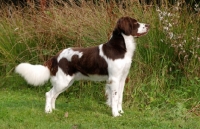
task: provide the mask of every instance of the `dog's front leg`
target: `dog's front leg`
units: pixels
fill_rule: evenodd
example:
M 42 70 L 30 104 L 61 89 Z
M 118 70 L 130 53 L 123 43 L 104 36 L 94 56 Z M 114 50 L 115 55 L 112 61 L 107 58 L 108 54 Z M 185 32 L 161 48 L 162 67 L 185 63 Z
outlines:
M 125 112 L 122 110 L 122 108 L 123 94 L 125 82 L 125 79 L 121 79 L 120 84 L 118 91 L 118 99 L 119 97 L 118 103 L 118 107 L 117 105 L 118 109 L 118 112 L 122 114 L 123 113 Z
M 106 90 L 105 94 L 106 93 L 107 100 L 106 103 L 109 107 L 112 107 L 112 95 L 109 82 L 107 82 L 106 87 L 105 91 Z
M 121 115 L 118 111 L 118 106 L 117 108 L 119 99 L 118 95 L 119 93 L 118 94 L 119 83 L 120 85 L 119 79 L 110 79 L 108 84 L 106 85 L 109 85 L 111 90 L 110 94 L 111 92 L 111 100 L 112 114 L 114 117 L 121 116 Z

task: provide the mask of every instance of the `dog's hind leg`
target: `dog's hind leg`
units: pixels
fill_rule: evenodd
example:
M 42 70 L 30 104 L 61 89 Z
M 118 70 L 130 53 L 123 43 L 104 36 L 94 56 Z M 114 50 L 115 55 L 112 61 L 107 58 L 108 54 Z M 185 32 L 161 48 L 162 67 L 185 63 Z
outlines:
M 51 113 L 54 108 L 55 110 L 55 103 L 56 99 L 59 95 L 59 94 L 63 92 L 73 84 L 73 81 L 69 75 L 68 83 L 67 80 L 65 85 L 63 85 L 59 84 L 59 81 L 57 85 L 53 85 L 53 88 L 48 92 L 46 92 L 46 99 L 45 112 L 47 113 Z
M 60 71 L 58 72 L 62 72 L 57 75 L 59 76 L 53 76 L 51 79 L 51 80 L 53 87 L 49 92 L 46 92 L 46 99 L 45 112 L 47 113 L 51 113 L 54 108 L 55 110 L 55 103 L 56 99 L 60 93 L 64 92 L 65 90 L 71 86 L 74 81 L 74 77 L 69 75 L 60 75 L 64 72 Z
M 73 84 L 74 80 L 71 80 L 67 87 L 62 90 L 63 91 L 57 92 L 58 93 L 54 95 L 51 102 L 52 108 L 53 109 L 55 109 L 55 102 L 60 93 L 62 93 L 63 92 Z

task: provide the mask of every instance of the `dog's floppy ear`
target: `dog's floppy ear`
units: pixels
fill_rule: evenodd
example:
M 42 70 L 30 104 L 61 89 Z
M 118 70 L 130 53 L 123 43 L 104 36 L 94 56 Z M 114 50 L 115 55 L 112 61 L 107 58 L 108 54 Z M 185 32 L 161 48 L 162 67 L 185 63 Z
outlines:
M 117 22 L 116 29 L 118 29 L 118 30 L 126 35 L 131 35 L 132 31 L 132 25 L 131 24 L 132 22 L 130 17 L 121 17 Z

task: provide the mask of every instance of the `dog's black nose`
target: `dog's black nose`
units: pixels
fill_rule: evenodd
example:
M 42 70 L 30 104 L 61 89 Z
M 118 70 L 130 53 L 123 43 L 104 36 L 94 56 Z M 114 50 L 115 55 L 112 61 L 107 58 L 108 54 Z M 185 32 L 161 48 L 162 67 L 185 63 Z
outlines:
M 145 27 L 150 28 L 150 25 L 148 24 L 146 24 Z

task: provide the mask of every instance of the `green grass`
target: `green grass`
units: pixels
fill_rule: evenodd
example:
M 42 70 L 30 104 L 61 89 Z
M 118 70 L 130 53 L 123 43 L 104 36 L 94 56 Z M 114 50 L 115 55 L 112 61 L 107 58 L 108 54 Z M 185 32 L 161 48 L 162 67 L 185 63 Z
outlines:
M 37 10 L 33 8 L 13 8 L 12 15 L 8 15 L 6 6 L 0 12 L 0 112 L 0 128 L 98 128 L 102 129 L 107 128 L 169 128 L 199 128 L 200 124 L 200 66 L 200 51 L 199 47 L 200 29 L 198 16 L 200 12 L 193 13 L 187 11 L 185 7 L 178 10 L 174 9 L 179 6 L 162 6 L 159 10 L 152 6 L 141 6 L 133 2 L 126 6 L 126 9 L 122 9 L 121 6 L 103 3 L 97 6 L 83 3 L 82 7 L 73 6 L 71 7 L 66 6 L 62 7 L 55 5 L 51 6 L 43 12 Z M 129 82 L 126 83 L 124 94 L 124 104 L 123 106 L 125 113 L 122 117 L 114 118 L 111 115 L 111 109 L 107 107 L 105 103 L 104 88 L 105 83 L 101 82 L 92 82 L 84 81 L 76 82 L 65 92 L 58 97 L 56 104 L 57 110 L 50 114 L 44 114 L 45 96 L 45 92 L 50 91 L 51 85 L 49 82 L 42 87 L 33 87 L 29 85 L 20 77 L 14 73 L 15 66 L 21 62 L 26 62 L 42 64 L 49 58 L 62 49 L 68 47 L 83 47 L 92 46 L 107 42 L 110 37 L 117 20 L 120 16 L 130 16 L 136 18 L 139 22 L 149 23 L 151 26 L 150 32 L 145 36 L 137 39 L 137 46 L 129 76 Z M 164 15 L 161 21 L 158 16 L 164 13 L 173 15 Z M 69 114 L 67 118 L 63 116 L 67 112 Z M 168 27 L 169 32 L 163 28 Z M 170 37 L 172 32 L 174 37 Z
M 111 115 L 111 109 L 105 105 L 105 98 L 101 96 L 94 96 L 88 92 L 95 90 L 90 86 L 81 89 L 85 93 L 80 93 L 81 88 L 76 82 L 74 87 L 79 87 L 79 91 L 76 91 L 72 86 L 69 90 L 72 92 L 78 94 L 70 94 L 70 92 L 66 92 L 60 95 L 57 100 L 56 105 L 57 109 L 53 113 L 49 114 L 44 113 L 45 96 L 45 92 L 47 91 L 50 84 L 49 83 L 42 87 L 35 88 L 27 85 L 19 76 L 15 76 L 10 78 L 0 90 L 1 97 L 0 98 L 0 127 L 6 129 L 15 128 L 19 129 L 32 128 L 66 128 L 87 129 L 89 128 L 102 129 L 113 128 L 111 129 L 135 128 L 139 128 L 144 129 L 148 128 L 159 129 L 164 128 L 168 129 L 179 128 L 189 129 L 190 128 L 195 129 L 200 126 L 199 117 L 188 111 L 184 105 L 180 101 L 175 107 L 162 106 L 162 108 L 154 107 L 149 108 L 145 107 L 138 107 L 137 105 L 125 103 L 124 108 L 125 114 L 122 116 L 114 119 Z M 68 112 L 68 117 L 63 116 Z M 97 85 L 96 83 L 92 83 L 92 85 Z M 100 89 L 103 87 L 98 85 Z M 16 79 L 18 80 L 16 83 Z

